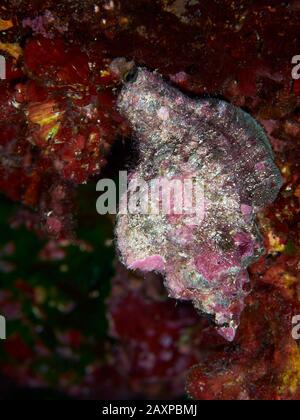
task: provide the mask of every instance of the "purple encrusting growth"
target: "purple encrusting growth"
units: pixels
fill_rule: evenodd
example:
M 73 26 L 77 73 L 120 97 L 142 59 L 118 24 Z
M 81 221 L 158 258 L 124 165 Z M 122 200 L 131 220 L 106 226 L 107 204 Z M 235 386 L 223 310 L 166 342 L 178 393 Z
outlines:
M 159 74 L 138 68 L 136 79 L 125 84 L 118 100 L 118 108 L 131 124 L 136 137 L 140 155 L 139 164 L 131 174 L 131 178 L 141 178 L 147 180 L 163 177 L 168 179 L 192 177 L 204 184 L 205 215 L 201 223 L 189 223 L 184 215 L 119 214 L 116 231 L 119 248 L 123 262 L 127 267 L 144 271 L 157 271 L 165 276 L 165 284 L 172 298 L 192 301 L 195 307 L 214 317 L 220 334 L 230 341 L 234 339 L 244 305 L 244 299 L 248 292 L 249 278 L 247 268 L 264 250 L 254 215 L 274 201 L 282 184 L 280 173 L 274 162 L 272 151 L 265 133 L 251 116 L 226 102 L 214 99 L 193 100 L 189 98 L 165 82 Z

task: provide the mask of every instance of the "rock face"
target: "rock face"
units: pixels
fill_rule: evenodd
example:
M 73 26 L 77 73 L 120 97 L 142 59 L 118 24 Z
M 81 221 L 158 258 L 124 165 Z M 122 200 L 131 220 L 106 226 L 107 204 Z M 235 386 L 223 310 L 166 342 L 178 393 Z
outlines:
M 164 275 L 165 283 L 171 297 L 191 301 L 197 309 L 214 317 L 220 334 L 230 341 L 234 339 L 249 286 L 248 266 L 263 253 L 263 247 L 255 217 L 256 213 L 274 201 L 282 185 L 281 176 L 274 162 L 272 151 L 264 131 L 249 114 L 225 102 L 214 99 L 195 100 L 186 96 L 165 82 L 159 74 L 139 68 L 123 88 L 118 101 L 118 109 L 130 123 L 135 134 L 140 158 L 139 163 L 130 176 L 130 182 L 127 192 L 123 197 L 123 204 L 129 196 L 129 203 L 136 203 L 134 212 L 119 213 L 116 231 L 119 248 L 123 262 L 127 267 L 145 272 L 156 271 Z M 184 188 L 164 189 L 163 182 L 179 182 Z M 153 180 L 159 180 L 158 194 L 153 204 Z M 185 185 L 191 186 L 187 196 Z

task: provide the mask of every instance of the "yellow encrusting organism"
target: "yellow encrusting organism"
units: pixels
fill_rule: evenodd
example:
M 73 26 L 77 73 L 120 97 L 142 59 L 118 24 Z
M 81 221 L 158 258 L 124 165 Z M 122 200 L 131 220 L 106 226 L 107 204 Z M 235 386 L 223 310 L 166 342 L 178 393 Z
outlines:
M 29 108 L 28 115 L 28 119 L 30 122 L 39 126 L 39 138 L 48 141 L 54 138 L 57 134 L 60 128 L 61 124 L 61 120 L 63 113 L 58 107 L 55 101 L 47 101 L 43 103 L 38 103 L 32 104 Z
M 277 237 L 271 230 L 268 234 L 269 246 L 269 250 L 271 253 L 275 253 L 279 252 L 280 253 L 284 252 L 285 248 L 285 244 L 282 243 L 279 237 Z
M 4 20 L 0 18 L 0 31 L 5 31 L 13 27 L 14 26 L 11 20 Z
M 8 43 L 4 43 L 0 42 L 0 51 L 2 51 L 6 52 L 10 55 L 17 60 L 22 54 L 23 56 L 23 51 L 19 44 Z
M 279 388 L 279 395 L 289 394 L 293 394 L 292 395 L 296 393 L 300 385 L 300 350 L 296 342 L 295 343 L 292 350 L 287 356 L 288 359 L 285 371 L 284 372 L 281 377 Z

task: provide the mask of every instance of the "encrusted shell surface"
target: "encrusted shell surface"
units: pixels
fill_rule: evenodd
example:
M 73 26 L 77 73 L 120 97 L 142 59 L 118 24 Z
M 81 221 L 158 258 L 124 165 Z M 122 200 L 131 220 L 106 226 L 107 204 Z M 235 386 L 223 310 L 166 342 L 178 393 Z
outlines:
M 250 115 L 226 102 L 215 99 L 194 100 L 188 97 L 165 82 L 159 74 L 139 68 L 135 80 L 124 85 L 119 97 L 118 108 L 130 123 L 134 132 L 141 159 L 129 178 L 141 178 L 148 181 L 159 178 L 184 180 L 192 177 L 195 183 L 203 186 L 204 190 L 202 205 L 204 212 L 198 222 L 191 223 L 185 215 L 118 214 L 116 233 L 122 260 L 127 267 L 144 271 L 157 271 L 164 275 L 165 283 L 171 297 L 178 299 L 191 300 L 197 309 L 213 316 L 220 332 L 227 340 L 232 341 L 235 336 L 248 287 L 249 279 L 247 267 L 264 251 L 255 217 L 256 213 L 274 201 L 282 185 L 281 176 L 274 162 L 272 151 L 267 136 L 261 127 Z M 135 191 L 126 191 L 133 196 Z

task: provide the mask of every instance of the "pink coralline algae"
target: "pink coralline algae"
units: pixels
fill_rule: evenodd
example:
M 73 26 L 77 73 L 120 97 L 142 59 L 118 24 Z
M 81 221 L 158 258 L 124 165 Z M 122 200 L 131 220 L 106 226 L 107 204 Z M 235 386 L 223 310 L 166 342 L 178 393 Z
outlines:
M 44 14 L 36 17 L 32 19 L 30 18 L 25 18 L 22 22 L 23 29 L 27 27 L 31 28 L 34 34 L 40 34 L 47 38 L 52 38 L 55 36 L 51 32 L 51 26 L 54 26 L 54 28 L 58 33 L 62 34 L 68 30 L 67 25 L 63 25 L 59 23 L 59 18 L 48 10 L 46 10 Z
M 244 308 L 244 300 L 250 289 L 247 267 L 263 253 L 263 246 L 255 215 L 274 201 L 282 185 L 280 173 L 275 164 L 268 138 L 259 124 L 247 113 L 226 102 L 215 99 L 198 100 L 189 98 L 165 82 L 159 74 L 137 68 L 128 78 L 118 100 L 118 109 L 130 123 L 137 141 L 140 159 L 137 166 L 130 176 L 131 180 L 142 179 L 148 182 L 155 179 L 180 180 L 192 178 L 195 185 L 203 185 L 204 191 L 201 204 L 205 214 L 196 214 L 192 221 L 186 214 L 178 214 L 174 211 L 167 214 L 149 214 L 145 212 L 119 213 L 116 231 L 120 253 L 124 264 L 131 269 L 138 269 L 144 272 L 155 271 L 164 275 L 166 286 L 172 298 L 192 301 L 195 307 L 213 318 L 220 334 L 229 341 L 233 341 L 238 327 L 241 313 Z M 138 192 L 130 186 L 126 195 L 135 196 Z M 173 205 L 182 198 L 173 193 Z M 141 208 L 144 191 L 139 190 Z

